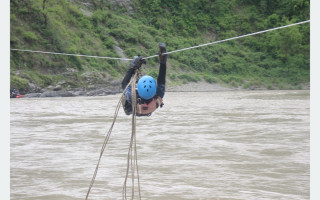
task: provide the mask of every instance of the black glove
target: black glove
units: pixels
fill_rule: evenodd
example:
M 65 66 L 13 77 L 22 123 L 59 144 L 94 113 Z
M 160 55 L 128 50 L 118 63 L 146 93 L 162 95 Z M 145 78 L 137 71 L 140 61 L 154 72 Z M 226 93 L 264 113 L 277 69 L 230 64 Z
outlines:
M 133 60 L 131 61 L 130 66 L 131 68 L 138 69 L 140 68 L 142 64 L 146 64 L 146 60 L 141 56 L 134 56 Z
M 158 53 L 159 55 L 159 60 L 160 64 L 166 64 L 167 60 L 168 54 L 163 54 L 167 52 L 166 49 L 166 47 L 164 43 L 160 42 L 159 43 L 159 48 L 160 52 Z

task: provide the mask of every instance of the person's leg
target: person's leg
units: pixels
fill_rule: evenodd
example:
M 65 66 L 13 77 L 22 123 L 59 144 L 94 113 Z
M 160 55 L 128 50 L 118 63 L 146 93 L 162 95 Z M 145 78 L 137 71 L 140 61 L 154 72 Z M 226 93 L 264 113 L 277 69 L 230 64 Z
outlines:
M 131 90 L 131 86 L 130 84 L 126 91 L 124 95 L 125 102 L 124 105 L 125 113 L 128 115 L 132 113 L 132 101 Z

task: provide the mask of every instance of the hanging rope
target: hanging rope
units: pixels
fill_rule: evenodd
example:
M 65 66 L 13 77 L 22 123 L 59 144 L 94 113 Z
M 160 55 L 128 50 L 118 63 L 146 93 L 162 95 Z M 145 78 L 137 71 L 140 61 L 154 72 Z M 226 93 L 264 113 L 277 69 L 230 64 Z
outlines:
M 135 174 L 134 176 L 135 171 L 137 172 L 138 186 L 139 193 L 139 197 L 141 200 L 140 185 L 137 157 L 136 142 L 136 91 L 135 86 L 137 78 L 140 76 L 140 71 L 136 70 L 135 74 L 132 77 L 130 81 L 124 90 L 117 105 L 114 115 L 114 118 L 110 128 L 106 136 L 103 144 L 101 150 L 99 158 L 91 181 L 85 199 L 87 200 L 89 196 L 90 192 L 95 180 L 98 170 L 101 159 L 109 139 L 119 111 L 122 101 L 121 101 L 129 85 L 131 85 L 132 97 L 132 132 L 131 137 L 128 154 L 127 165 L 127 170 L 125 179 L 123 187 L 123 199 L 127 199 L 126 192 L 126 188 L 129 171 L 129 167 L 131 166 L 132 178 L 132 190 L 131 199 L 135 198 L 134 197 L 134 182 Z
M 134 183 L 135 177 L 135 170 L 137 173 L 138 188 L 139 194 L 139 199 L 141 199 L 140 184 L 138 167 L 138 163 L 136 145 L 136 110 L 137 106 L 136 89 L 136 81 L 138 78 L 139 73 L 137 73 L 131 78 L 135 80 L 131 83 L 132 108 L 132 132 L 130 144 L 128 154 L 127 164 L 127 168 L 125 180 L 123 186 L 123 199 L 127 199 L 127 182 L 129 171 L 129 167 L 131 167 L 132 179 L 132 186 L 131 199 L 135 198 L 134 197 L 134 189 L 135 181 Z
M 278 27 L 257 32 L 239 36 L 234 37 L 217 41 L 199 45 L 181 49 L 172 51 L 163 54 L 169 54 L 178 52 L 192 49 L 201 47 L 215 44 L 237 39 L 255 35 L 272 31 L 286 28 L 302 24 L 309 23 L 310 23 L 310 20 L 306 20 L 306 21 L 299 22 L 292 24 L 287 25 Z M 130 61 L 133 59 L 121 58 L 108 57 L 96 56 L 84 55 L 74 54 L 60 53 L 50 52 L 38 51 L 19 49 L 9 49 L 12 51 L 19 51 L 36 53 L 53 54 L 63 55 L 72 56 L 90 57 L 97 58 L 110 59 L 119 60 L 123 60 Z M 159 55 L 155 55 L 151 56 L 145 57 L 145 59 L 154 58 L 152 57 L 156 57 Z

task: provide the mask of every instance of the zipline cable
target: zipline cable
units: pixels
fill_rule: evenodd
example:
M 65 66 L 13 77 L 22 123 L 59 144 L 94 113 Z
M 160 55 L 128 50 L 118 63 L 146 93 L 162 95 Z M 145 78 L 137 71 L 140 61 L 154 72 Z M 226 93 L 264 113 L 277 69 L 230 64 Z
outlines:
M 217 41 L 199 45 L 181 49 L 168 52 L 164 53 L 165 54 L 169 54 L 182 51 L 188 50 L 201 47 L 215 44 L 237 39 L 255 35 L 272 31 L 290 27 L 302 24 L 308 23 L 311 21 L 309 20 L 305 20 L 307 21 L 298 22 L 296 23 L 283 26 L 265 30 L 247 34 L 230 38 Z M 33 53 L 53 54 L 59 55 L 74 56 L 83 57 L 100 58 L 104 59 L 121 60 L 131 61 L 133 59 L 123 58 L 108 57 L 96 56 L 86 55 L 76 54 L 60 53 L 52 52 L 38 51 L 19 49 L 9 49 L 12 51 L 32 52 Z M 157 55 L 149 56 L 150 57 L 145 57 L 145 59 L 153 58 L 158 56 L 158 53 Z
M 281 29 L 286 28 L 293 26 L 302 24 L 311 22 L 309 21 L 311 20 L 306 20 L 308 21 L 304 21 L 288 25 L 283 26 L 270 29 L 257 32 L 248 34 L 235 37 L 218 41 L 208 43 L 195 46 L 182 49 L 171 51 L 163 54 L 169 54 L 182 51 L 188 50 L 205 46 L 211 45 L 228 41 L 237 39 L 246 37 L 255 35 L 272 31 Z M 152 58 L 158 56 L 158 54 L 156 55 L 151 56 L 144 58 L 147 59 Z
M 86 55 L 76 54 L 60 53 L 53 52 L 37 51 L 30 50 L 18 49 L 9 49 L 12 51 L 17 51 L 28 52 L 37 53 L 48 54 L 61 55 L 72 56 L 83 57 L 100 58 L 104 59 L 119 60 L 126 60 L 130 61 L 133 59 L 121 58 L 110 57 L 96 56 Z
M 211 45 L 228 41 L 246 37 L 255 35 L 272 31 L 290 27 L 310 22 L 310 20 L 305 20 L 307 21 L 298 22 L 296 23 L 283 26 L 265 30 L 253 33 L 243 35 L 217 41 L 199 45 L 191 47 L 181 49 L 172 51 L 163 54 L 169 54 L 182 51 L 188 50 L 205 46 Z M 129 61 L 133 59 L 122 58 L 106 57 L 99 56 L 95 56 L 76 54 L 58 53 L 52 52 L 38 51 L 19 49 L 9 49 L 12 51 L 20 51 L 38 53 L 50 54 L 65 55 L 71 56 L 88 57 L 99 58 L 108 59 L 121 60 L 125 60 Z M 152 58 L 158 56 L 158 55 L 159 54 L 147 57 L 144 58 L 147 59 Z

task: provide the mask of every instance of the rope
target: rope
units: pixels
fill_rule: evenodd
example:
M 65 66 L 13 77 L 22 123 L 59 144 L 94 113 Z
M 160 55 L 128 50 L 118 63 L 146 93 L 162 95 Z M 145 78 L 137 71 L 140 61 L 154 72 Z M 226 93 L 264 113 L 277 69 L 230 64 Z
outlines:
M 136 110 L 137 106 L 136 91 L 136 81 L 139 74 L 136 72 L 134 76 L 132 78 L 131 86 L 132 106 L 132 132 L 131 139 L 129 147 L 127 163 L 127 168 L 125 180 L 123 186 L 123 199 L 127 199 L 127 181 L 129 173 L 129 169 L 131 166 L 132 180 L 132 188 L 131 199 L 135 198 L 134 197 L 134 189 L 135 171 L 137 171 L 138 188 L 139 194 L 139 199 L 141 200 L 140 183 L 138 167 L 137 151 L 136 146 Z
M 11 51 L 15 51 L 30 52 L 35 53 L 50 54 L 59 55 L 74 56 L 83 57 L 100 58 L 106 59 L 119 60 L 131 60 L 133 59 L 122 58 L 108 57 L 96 56 L 86 55 L 76 54 L 60 53 L 53 52 L 37 51 L 32 50 L 16 49 L 10 49 Z
M 182 49 L 172 51 L 162 54 L 169 54 L 182 51 L 188 50 L 205 46 L 211 45 L 228 41 L 237 39 L 246 37 L 255 35 L 272 31 L 281 29 L 286 28 L 293 26 L 302 24 L 311 22 L 309 21 L 311 20 L 306 20 L 308 21 L 304 21 L 288 25 L 283 26 L 270 29 L 257 32 L 244 35 L 239 36 L 226 39 L 225 39 L 218 41 L 208 43 L 195 46 Z M 158 54 L 156 55 L 151 56 L 144 58 L 147 59 L 159 56 Z
M 205 46 L 211 45 L 228 41 L 246 37 L 255 35 L 272 31 L 290 27 L 310 22 L 310 20 L 305 20 L 307 21 L 298 22 L 296 23 L 283 26 L 265 30 L 243 35 L 217 41 L 199 45 L 181 49 L 168 52 L 164 53 L 165 54 L 169 54 L 182 51 L 188 50 Z M 14 51 L 31 52 L 36 53 L 53 54 L 62 55 L 75 56 L 86 57 L 101 58 L 105 59 L 122 60 L 130 61 L 133 59 L 121 58 L 108 57 L 96 56 L 84 55 L 74 54 L 60 53 L 50 52 L 38 51 L 19 49 L 11 49 L 9 50 Z M 159 56 L 158 54 L 152 56 L 146 57 L 143 59 L 147 59 Z
M 139 195 L 139 196 L 141 200 L 140 190 L 140 186 L 138 168 L 137 158 L 136 143 L 136 100 L 135 87 L 136 79 L 138 75 L 139 72 L 138 69 L 124 90 L 117 105 L 114 115 L 114 118 L 111 126 L 106 136 L 103 144 L 101 150 L 97 165 L 96 166 L 94 173 L 87 192 L 85 200 L 88 200 L 89 195 L 95 180 L 98 170 L 101 159 L 105 149 L 108 142 L 119 111 L 119 110 L 121 106 L 121 100 L 130 84 L 132 87 L 132 91 L 134 91 L 133 100 L 135 99 L 134 103 L 132 103 L 133 108 L 132 121 L 132 131 L 131 140 L 129 148 L 128 159 L 127 164 L 128 162 L 127 172 L 124 184 L 124 188 L 126 188 L 126 182 L 128 177 L 129 165 L 129 157 L 131 157 L 131 166 L 133 166 L 132 163 L 132 145 L 134 142 L 134 164 L 137 168 Z M 134 179 L 134 170 L 132 170 L 132 179 Z M 134 195 L 134 190 L 132 193 L 132 199 Z M 132 187 L 134 186 L 133 184 Z

